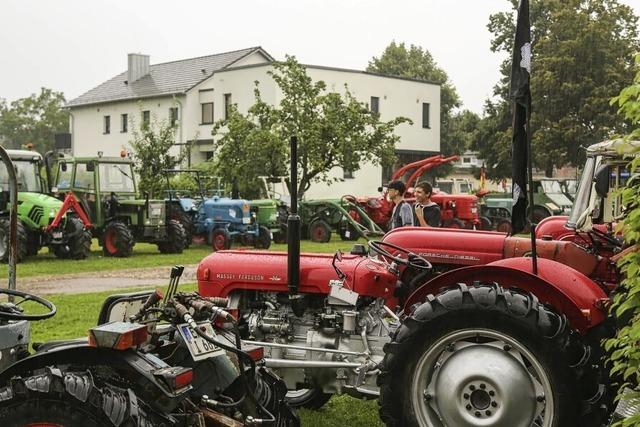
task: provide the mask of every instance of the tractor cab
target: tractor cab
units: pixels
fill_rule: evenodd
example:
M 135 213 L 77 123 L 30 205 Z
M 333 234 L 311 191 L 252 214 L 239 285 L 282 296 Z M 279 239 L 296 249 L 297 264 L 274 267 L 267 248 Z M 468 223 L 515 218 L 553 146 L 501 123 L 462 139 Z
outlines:
M 617 190 L 625 186 L 630 174 L 628 167 L 628 163 L 640 147 L 640 141 L 611 140 L 593 145 L 588 148 L 586 161 L 576 194 L 572 210 L 566 223 L 566 227 L 577 231 L 590 231 L 595 224 L 611 224 L 619 220 L 625 214 L 620 193 Z

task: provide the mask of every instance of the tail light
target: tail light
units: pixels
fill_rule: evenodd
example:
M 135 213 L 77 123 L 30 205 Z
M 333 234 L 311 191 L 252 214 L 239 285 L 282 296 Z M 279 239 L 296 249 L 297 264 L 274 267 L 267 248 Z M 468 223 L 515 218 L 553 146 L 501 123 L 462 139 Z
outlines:
M 147 341 L 148 334 L 147 331 L 147 326 L 134 323 L 124 322 L 112 322 L 89 329 L 89 346 L 99 348 L 109 348 L 117 350 L 126 350 L 130 348 L 135 347 Z
M 193 380 L 193 372 L 191 368 L 181 367 L 166 367 L 152 373 L 155 377 L 161 379 L 165 383 L 173 390 L 180 390 L 190 385 Z
M 253 360 L 257 362 L 262 360 L 264 357 L 264 348 L 265 347 L 248 344 L 243 344 L 242 349 L 245 353 L 249 354 L 249 355 L 252 359 Z

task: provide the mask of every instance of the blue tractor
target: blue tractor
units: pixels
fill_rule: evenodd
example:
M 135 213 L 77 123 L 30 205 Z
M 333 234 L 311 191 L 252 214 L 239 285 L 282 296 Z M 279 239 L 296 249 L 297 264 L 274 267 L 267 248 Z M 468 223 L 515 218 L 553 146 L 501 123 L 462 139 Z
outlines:
M 234 242 L 244 245 L 250 245 L 260 249 L 269 249 L 272 238 L 270 230 L 266 227 L 258 224 L 255 213 L 251 212 L 249 203 L 245 200 L 222 197 L 219 189 L 215 191 L 213 196 L 207 195 L 203 189 L 201 172 L 197 170 L 165 170 L 169 184 L 168 199 L 171 209 L 171 216 L 182 223 L 187 233 L 187 243 L 191 243 L 194 237 L 211 244 L 214 251 L 229 249 Z M 197 185 L 197 190 L 177 190 L 171 189 L 169 175 L 174 173 L 189 174 L 194 177 Z

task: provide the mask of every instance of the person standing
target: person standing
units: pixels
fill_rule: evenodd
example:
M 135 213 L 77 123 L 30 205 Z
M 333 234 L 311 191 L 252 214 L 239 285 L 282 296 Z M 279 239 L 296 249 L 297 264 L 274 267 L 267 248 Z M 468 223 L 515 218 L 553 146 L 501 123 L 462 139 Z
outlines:
M 417 221 L 416 225 L 420 226 L 435 227 L 439 227 L 441 222 L 439 206 L 434 202 L 430 200 L 430 198 L 433 192 L 432 186 L 426 182 L 421 182 L 416 185 L 414 192 L 416 202 L 414 205 L 414 209 Z
M 405 184 L 401 181 L 397 180 L 391 182 L 387 185 L 389 198 L 395 205 L 393 209 L 391 219 L 389 225 L 389 229 L 393 229 L 405 226 L 414 226 L 414 215 L 411 206 L 404 199 L 404 194 L 406 189 Z

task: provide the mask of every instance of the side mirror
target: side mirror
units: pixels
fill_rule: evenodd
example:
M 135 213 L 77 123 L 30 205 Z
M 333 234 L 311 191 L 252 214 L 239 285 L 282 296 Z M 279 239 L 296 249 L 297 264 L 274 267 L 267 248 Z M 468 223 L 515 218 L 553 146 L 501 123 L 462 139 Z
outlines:
M 610 174 L 610 166 L 601 165 L 596 172 L 595 177 L 595 190 L 597 195 L 601 198 L 605 198 L 609 192 Z
M 95 164 L 94 162 L 90 162 L 86 164 L 86 170 L 89 172 L 94 172 L 95 170 Z
M 342 261 L 342 257 L 343 255 L 342 251 L 338 249 L 335 254 L 335 257 L 338 262 L 340 262 Z

